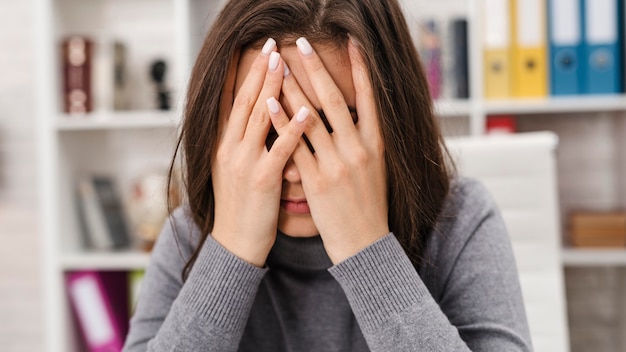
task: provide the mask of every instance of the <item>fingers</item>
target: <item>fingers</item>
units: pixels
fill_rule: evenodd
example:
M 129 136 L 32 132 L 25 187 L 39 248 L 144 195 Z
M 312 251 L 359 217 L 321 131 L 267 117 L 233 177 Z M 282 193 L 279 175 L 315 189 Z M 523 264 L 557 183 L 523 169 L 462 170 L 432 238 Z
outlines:
M 304 67 L 312 86 L 326 116 L 334 131 L 344 135 L 354 130 L 354 125 L 348 108 L 344 98 L 341 92 L 328 72 L 320 58 L 306 39 L 302 37 L 295 42 Z
M 314 158 L 306 146 L 302 138 L 311 111 L 307 108 L 302 106 L 290 121 L 277 100 L 271 96 L 267 101 L 267 109 L 270 115 L 272 123 L 279 136 L 275 141 L 268 153 L 271 166 L 283 169 L 289 158 L 293 155 L 295 159 L 305 160 L 310 158 Z M 302 164 L 314 167 L 315 163 L 310 162 Z
M 257 102 L 260 93 L 268 70 L 268 65 L 271 53 L 276 49 L 276 42 L 270 38 L 265 44 L 262 50 L 253 63 L 250 70 L 243 83 L 234 101 L 229 117 L 227 130 L 224 137 L 225 141 L 230 142 L 238 141 L 243 138 L 249 118 Z
M 324 123 L 315 109 L 311 104 L 309 100 L 302 90 L 294 76 L 288 73 L 283 80 L 282 92 L 290 106 L 295 107 L 302 106 L 306 107 L 311 111 L 307 123 L 306 135 L 315 150 L 323 152 L 333 147 L 333 144 L 328 131 Z
M 271 97 L 275 98 L 279 96 L 281 90 L 284 72 L 284 62 L 278 52 L 272 52 L 269 57 L 267 70 L 263 86 L 260 92 L 256 103 L 249 117 L 243 139 L 249 147 L 255 149 L 264 146 L 271 123 L 266 103 L 267 99 Z
M 355 88 L 356 98 L 356 107 L 359 118 L 357 129 L 362 133 L 366 140 L 374 140 L 372 138 L 379 138 L 380 134 L 378 132 L 379 126 L 376 118 L 377 114 L 373 90 L 368 70 L 365 66 L 365 63 L 357 44 L 351 36 L 348 45 L 348 53 L 350 58 L 353 82 Z

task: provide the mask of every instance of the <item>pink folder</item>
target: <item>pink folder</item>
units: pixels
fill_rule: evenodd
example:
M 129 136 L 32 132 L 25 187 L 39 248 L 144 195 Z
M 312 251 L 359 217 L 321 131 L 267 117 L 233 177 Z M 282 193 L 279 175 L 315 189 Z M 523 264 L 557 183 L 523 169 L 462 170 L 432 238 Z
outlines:
M 128 328 L 128 318 L 126 273 L 86 271 L 67 273 L 67 289 L 74 314 L 88 351 L 93 352 L 107 352 L 122 351 L 125 335 Z

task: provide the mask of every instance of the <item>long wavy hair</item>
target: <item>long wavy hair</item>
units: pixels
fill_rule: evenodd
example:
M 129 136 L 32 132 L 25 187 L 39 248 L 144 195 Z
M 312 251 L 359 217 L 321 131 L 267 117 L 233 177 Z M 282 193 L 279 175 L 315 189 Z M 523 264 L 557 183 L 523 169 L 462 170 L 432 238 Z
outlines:
M 303 36 L 313 43 L 335 44 L 346 48 L 349 33 L 357 41 L 366 66 L 369 71 L 384 145 L 388 185 L 389 225 L 414 265 L 420 265 L 426 237 L 433 229 L 450 187 L 449 161 L 433 106 L 424 72 L 401 9 L 396 0 L 231 0 L 226 3 L 217 17 L 205 39 L 192 71 L 184 111 L 184 120 L 170 171 L 171 176 L 179 151 L 182 156 L 183 185 L 190 213 L 201 234 L 200 241 L 185 266 L 182 275 L 185 281 L 214 223 L 215 202 L 211 171 L 217 147 L 218 127 L 221 94 L 230 60 L 239 52 L 251 48 L 258 48 L 271 36 L 280 45 L 293 45 L 296 39 Z

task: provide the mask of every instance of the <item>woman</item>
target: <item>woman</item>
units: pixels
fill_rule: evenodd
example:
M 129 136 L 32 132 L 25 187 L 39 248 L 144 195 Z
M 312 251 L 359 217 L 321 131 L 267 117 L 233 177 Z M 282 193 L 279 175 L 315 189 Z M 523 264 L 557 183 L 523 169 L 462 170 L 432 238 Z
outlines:
M 531 345 L 513 256 L 502 218 L 483 188 L 475 182 L 454 177 L 446 166 L 445 151 L 427 88 L 427 83 L 397 1 L 368 0 L 234 0 L 227 3 L 209 33 L 192 72 L 181 139 L 184 152 L 187 204 L 175 211 L 156 244 L 124 350 L 128 351 L 530 351 Z

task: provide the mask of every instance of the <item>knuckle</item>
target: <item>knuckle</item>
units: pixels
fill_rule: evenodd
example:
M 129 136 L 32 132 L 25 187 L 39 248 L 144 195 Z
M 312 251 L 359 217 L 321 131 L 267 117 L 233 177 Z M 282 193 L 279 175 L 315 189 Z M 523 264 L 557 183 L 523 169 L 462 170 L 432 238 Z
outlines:
M 285 161 L 289 158 L 291 154 L 284 146 L 275 144 L 272 148 L 270 153 L 269 153 L 271 157 L 280 161 Z
M 345 164 L 341 163 L 339 163 L 333 167 L 329 172 L 329 180 L 334 184 L 336 184 L 343 181 L 347 178 L 349 173 L 348 168 Z
M 313 129 L 320 127 L 320 123 L 323 127 L 323 123 L 320 117 L 319 117 L 317 113 L 312 113 L 309 116 L 308 120 L 307 118 L 307 124 L 308 128 Z
M 295 140 L 300 137 L 300 133 L 297 127 L 292 124 L 286 129 L 286 136 L 288 139 L 292 139 Z
M 223 164 L 229 160 L 229 154 L 225 148 L 221 147 L 217 150 L 215 157 L 216 162 L 220 164 Z
M 276 173 L 269 172 L 269 170 L 264 169 L 264 170 L 257 172 L 255 177 L 253 178 L 252 185 L 254 189 L 265 190 L 270 188 L 276 183 L 275 176 Z
M 342 109 L 346 106 L 345 101 L 343 96 L 339 91 L 335 90 L 332 90 L 327 96 L 327 101 L 330 108 L 335 109 Z
M 261 109 L 254 109 L 249 119 L 250 123 L 254 124 L 255 125 L 264 125 L 269 121 L 269 117 L 265 112 L 261 111 L 258 111 Z
M 256 102 L 256 99 L 248 95 L 243 94 L 245 95 L 238 95 L 235 99 L 234 104 L 233 104 L 235 108 L 249 110 L 253 108 Z
M 367 164 L 369 160 L 369 156 L 366 150 L 362 147 L 358 147 L 353 149 L 351 156 L 351 160 L 353 164 L 359 166 L 363 166 Z
M 330 187 L 329 188 L 329 183 L 325 178 L 321 176 L 317 176 L 313 181 L 312 179 L 313 189 L 317 194 L 321 194 L 327 192 Z
M 316 73 L 326 69 L 322 61 L 318 59 L 313 59 L 315 60 L 310 60 L 309 67 L 311 72 L 312 72 Z

